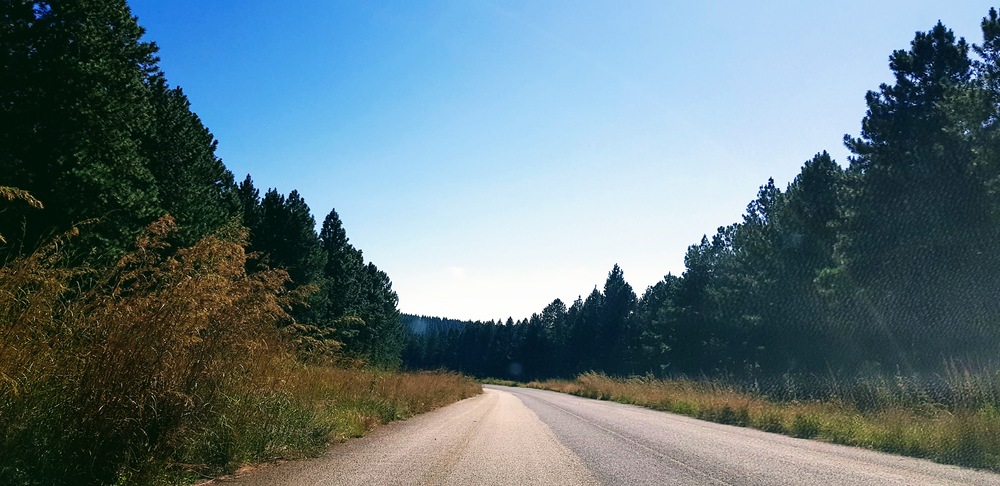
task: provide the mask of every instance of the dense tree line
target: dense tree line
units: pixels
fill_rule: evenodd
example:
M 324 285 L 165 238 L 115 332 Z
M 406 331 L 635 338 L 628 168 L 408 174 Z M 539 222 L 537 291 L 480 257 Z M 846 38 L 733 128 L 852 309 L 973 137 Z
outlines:
M 992 8 L 982 22 L 983 43 L 971 46 L 939 22 L 927 32 L 918 32 L 908 49 L 893 51 L 888 62 L 895 80 L 866 94 L 867 110 L 859 137 L 844 137 L 852 155 L 845 170 L 824 151 L 807 161 L 795 179 L 783 189 L 768 180 L 739 221 L 689 247 L 682 276 L 669 275 L 637 297 L 616 265 L 603 287 L 568 305 L 557 299 L 540 312 L 523 321 L 476 323 L 411 337 L 405 360 L 412 367 L 448 367 L 480 375 L 519 377 L 566 376 L 591 369 L 616 374 L 645 373 L 665 374 L 766 373 L 934 369 L 951 358 L 983 363 L 995 361 L 1000 338 L 1000 61 L 1000 19 Z
M 303 295 L 291 313 L 302 349 L 313 354 L 334 352 L 381 366 L 396 366 L 403 345 L 396 295 L 386 274 L 363 259 L 361 251 L 351 246 L 336 211 L 329 212 L 319 233 L 309 207 L 297 190 L 284 195 L 271 188 L 261 197 L 249 175 L 240 185 L 215 153 L 217 141 L 193 111 L 182 89 L 170 86 L 158 64 L 156 44 L 142 40 L 143 31 L 124 0 L 16 0 L 0 3 L 0 150 L 0 187 L 26 192 L 42 204 L 5 204 L 0 212 L 0 264 L 32 250 L 52 236 L 83 226 L 76 263 L 92 265 L 108 264 L 124 253 L 141 230 L 166 213 L 180 226 L 173 243 L 183 247 L 235 224 L 249 228 L 248 249 L 256 255 L 253 265 L 285 269 L 290 277 L 286 290 Z

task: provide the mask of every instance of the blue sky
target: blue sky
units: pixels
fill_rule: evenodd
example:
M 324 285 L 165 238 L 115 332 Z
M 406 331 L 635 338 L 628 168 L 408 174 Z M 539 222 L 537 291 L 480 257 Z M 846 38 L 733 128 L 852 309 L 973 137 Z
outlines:
M 812 155 L 825 149 L 845 165 L 844 133 L 857 135 L 865 110 L 864 93 L 891 79 L 887 61 L 891 50 L 908 47 L 915 31 L 929 29 L 938 19 L 971 42 L 980 41 L 979 22 L 991 5 L 980 1 L 719 2 L 453 1 L 410 2 L 130 0 L 149 39 L 157 42 L 168 81 L 185 89 L 193 108 L 220 141 L 217 153 L 240 180 L 249 172 L 258 187 L 301 192 L 319 222 L 334 207 L 340 214 L 352 243 L 392 278 L 403 312 L 469 319 L 524 318 L 558 297 L 569 303 L 602 283 L 616 262 L 638 294 L 670 272 L 682 274 L 684 250 L 718 227 L 736 222 L 768 176 L 784 187 Z

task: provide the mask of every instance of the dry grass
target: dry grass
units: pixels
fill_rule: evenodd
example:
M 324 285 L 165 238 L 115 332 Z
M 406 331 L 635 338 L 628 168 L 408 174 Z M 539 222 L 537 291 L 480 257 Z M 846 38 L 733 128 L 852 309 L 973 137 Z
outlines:
M 982 377 L 955 384 L 957 390 L 965 389 L 964 398 L 960 403 L 921 402 L 912 400 L 911 394 L 905 394 L 906 400 L 900 399 L 900 394 L 884 393 L 881 405 L 866 397 L 863 408 L 844 398 L 831 397 L 821 400 L 776 400 L 717 381 L 680 379 L 662 380 L 647 378 L 614 379 L 600 374 L 586 373 L 572 381 L 556 380 L 528 383 L 529 387 L 541 388 L 593 398 L 615 401 L 683 414 L 701 419 L 805 438 L 812 438 L 934 460 L 941 462 L 1000 471 L 1000 407 L 989 399 L 993 393 L 977 394 L 968 389 L 968 383 L 983 381 Z M 858 389 L 869 390 L 879 388 L 868 381 L 857 385 Z M 968 398 L 973 395 L 981 397 L 978 402 Z M 931 396 L 930 392 L 916 395 Z
M 172 460 L 190 473 L 208 476 L 231 472 L 242 465 L 281 458 L 290 459 L 305 457 L 321 453 L 329 442 L 362 436 L 377 426 L 391 421 L 404 419 L 479 393 L 482 389 L 474 381 L 461 375 L 446 373 L 399 373 L 358 369 L 344 369 L 288 363 L 282 378 L 272 389 L 253 392 L 245 390 L 227 397 L 218 411 L 196 431 L 187 435 L 184 444 Z M 138 482 L 149 482 L 148 477 L 137 477 Z
M 242 230 L 231 230 L 228 236 L 208 237 L 189 248 L 175 249 L 166 244 L 174 227 L 169 217 L 156 222 L 114 268 L 69 267 L 65 262 L 62 240 L 0 268 L 0 484 L 90 484 L 175 482 L 191 475 L 210 475 L 230 471 L 244 463 L 318 452 L 330 440 L 361 434 L 380 423 L 412 415 L 477 392 L 473 381 L 454 375 L 407 375 L 303 365 L 291 352 L 292 346 L 279 329 L 295 329 L 285 311 L 292 298 L 284 292 L 285 273 L 278 271 L 247 272 Z
M 326 367 L 302 368 L 291 375 L 286 387 L 291 393 L 321 416 L 339 421 L 338 426 L 331 429 L 328 435 L 339 440 L 363 435 L 375 426 L 396 420 L 404 419 L 480 393 L 482 388 L 471 379 L 454 373 L 429 372 L 403 373 L 354 369 L 341 369 Z

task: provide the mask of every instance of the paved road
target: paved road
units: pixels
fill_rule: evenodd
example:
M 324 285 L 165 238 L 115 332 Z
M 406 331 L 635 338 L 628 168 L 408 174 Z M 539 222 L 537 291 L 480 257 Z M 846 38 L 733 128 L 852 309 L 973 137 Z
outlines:
M 324 456 L 314 460 L 292 462 L 252 473 L 230 482 L 251 485 L 462 485 L 597 484 L 596 480 L 573 453 L 559 442 L 549 429 L 515 396 L 505 391 L 485 389 L 483 394 L 413 418 L 378 428 L 369 436 L 333 446 Z
M 484 394 L 401 423 L 386 425 L 367 437 L 332 447 L 326 455 L 314 460 L 294 462 L 258 471 L 224 483 L 256 485 L 273 484 L 311 485 L 332 484 L 516 484 L 687 484 L 776 485 L 828 484 L 851 485 L 1000 484 L 1000 475 L 935 464 L 930 462 L 716 424 L 627 405 L 584 399 L 547 391 L 491 386 L 485 387 Z

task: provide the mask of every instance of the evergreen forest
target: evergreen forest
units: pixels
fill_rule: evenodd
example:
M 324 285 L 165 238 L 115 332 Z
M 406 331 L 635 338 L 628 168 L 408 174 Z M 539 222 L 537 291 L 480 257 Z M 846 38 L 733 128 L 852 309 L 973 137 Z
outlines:
M 930 373 L 958 363 L 967 368 L 995 369 L 1000 341 L 1000 20 L 993 8 L 982 21 L 982 42 L 969 44 L 939 22 L 888 57 L 893 81 L 866 93 L 867 110 L 858 136 L 845 135 L 844 142 L 852 154 L 844 165 L 822 150 L 804 163 L 795 179 L 784 188 L 766 180 L 739 221 L 721 228 L 689 247 L 684 259 L 686 270 L 637 293 L 616 264 L 603 284 L 570 303 L 557 299 L 526 319 L 459 323 L 419 316 L 403 316 L 411 335 L 404 356 L 405 365 L 417 368 L 448 368 L 479 376 L 525 380 L 573 376 L 590 370 L 612 375 L 775 377 L 789 374 L 850 376 L 859 373 Z
M 481 392 L 478 383 L 453 373 L 404 373 L 399 371 L 405 337 L 391 280 L 350 242 L 339 214 L 331 208 L 319 224 L 301 193 L 259 188 L 249 174 L 239 182 L 216 154 L 217 140 L 197 116 L 182 88 L 170 84 L 159 66 L 156 44 L 148 40 L 125 0 L 0 1 L 0 484 L 187 484 L 232 472 L 248 464 L 320 454 L 329 442 L 360 436 L 379 424 L 411 416 Z
M 0 64 L 4 74 L 0 80 L 0 186 L 24 191 L 40 204 L 32 205 L 12 196 L 0 200 L 0 233 L 5 240 L 0 248 L 0 264 L 34 251 L 56 236 L 79 227 L 73 265 L 110 265 L 123 256 L 146 227 L 167 214 L 177 224 L 167 243 L 181 248 L 234 227 L 247 228 L 248 271 L 272 268 L 288 273 L 284 291 L 300 297 L 290 304 L 287 325 L 303 354 L 362 362 L 389 368 L 399 366 L 403 335 L 391 280 L 350 243 L 338 213 L 331 208 L 317 233 L 317 222 L 304 198 L 295 189 L 287 194 L 257 187 L 249 174 L 239 183 L 215 153 L 217 141 L 194 113 L 182 88 L 170 85 L 158 64 L 156 44 L 143 39 L 143 32 L 124 1 L 85 0 L 40 2 L 12 1 L 0 5 Z

